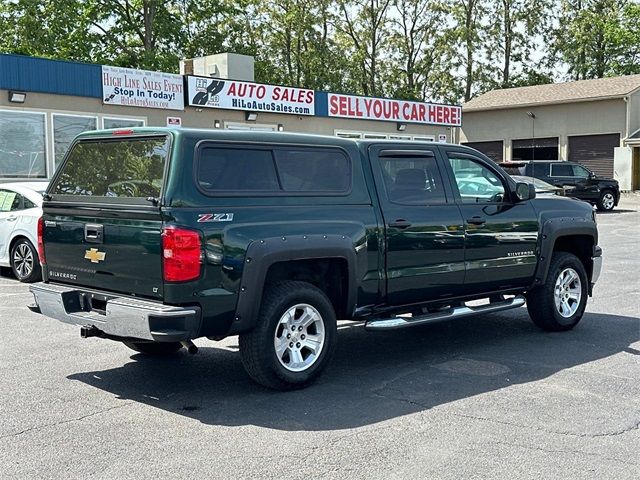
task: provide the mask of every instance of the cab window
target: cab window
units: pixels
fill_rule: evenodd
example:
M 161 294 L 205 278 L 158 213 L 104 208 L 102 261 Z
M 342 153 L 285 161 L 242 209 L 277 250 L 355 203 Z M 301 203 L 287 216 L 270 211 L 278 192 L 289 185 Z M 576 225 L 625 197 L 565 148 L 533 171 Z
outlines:
M 413 158 L 399 157 L 380 157 L 384 185 L 389 200 L 394 203 L 406 205 L 427 205 L 445 203 L 446 200 L 443 183 L 435 157 L 417 157 Z
M 476 161 L 468 158 L 457 158 L 453 154 L 449 160 L 462 202 L 465 203 L 487 203 L 504 202 L 506 189 L 501 179 L 487 167 Z

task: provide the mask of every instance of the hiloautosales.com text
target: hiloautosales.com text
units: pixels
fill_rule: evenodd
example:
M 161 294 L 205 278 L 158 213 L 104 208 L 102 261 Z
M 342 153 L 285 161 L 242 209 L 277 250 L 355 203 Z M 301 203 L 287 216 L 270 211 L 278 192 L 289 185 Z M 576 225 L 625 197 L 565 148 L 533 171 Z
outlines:
M 270 111 L 283 113 L 306 114 L 310 114 L 310 110 L 309 107 L 296 107 L 284 104 L 273 102 L 269 103 L 265 102 L 251 101 L 247 101 L 240 99 L 232 99 L 232 104 L 233 108 L 257 111 Z

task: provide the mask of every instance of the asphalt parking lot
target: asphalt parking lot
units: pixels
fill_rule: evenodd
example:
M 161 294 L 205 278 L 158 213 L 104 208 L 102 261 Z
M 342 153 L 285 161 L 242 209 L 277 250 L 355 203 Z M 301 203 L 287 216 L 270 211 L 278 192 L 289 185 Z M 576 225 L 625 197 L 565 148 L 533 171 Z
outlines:
M 124 478 L 147 479 L 182 478 L 468 478 L 585 478 L 638 479 L 640 473 L 640 195 L 625 197 L 616 212 L 597 215 L 605 258 L 604 271 L 581 324 L 569 333 L 544 333 L 536 329 L 523 309 L 388 333 L 369 333 L 359 328 L 341 329 L 335 361 L 317 384 L 305 390 L 289 393 L 270 392 L 252 383 L 242 370 L 235 337 L 219 343 L 199 339 L 200 353 L 192 357 L 185 352 L 166 359 L 147 359 L 112 341 L 79 338 L 78 329 L 31 313 L 25 306 L 33 300 L 26 286 L 5 275 L 0 278 L 0 479 L 51 478 Z

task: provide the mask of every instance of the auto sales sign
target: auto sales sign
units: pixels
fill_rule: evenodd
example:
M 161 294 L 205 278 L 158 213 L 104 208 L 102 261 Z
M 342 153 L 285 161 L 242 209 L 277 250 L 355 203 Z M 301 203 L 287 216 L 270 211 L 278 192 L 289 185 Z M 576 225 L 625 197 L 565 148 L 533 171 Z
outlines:
M 104 104 L 175 110 L 184 110 L 183 79 L 181 75 L 109 66 L 102 66 L 102 91 Z
M 403 123 L 417 123 L 450 126 L 460 126 L 462 122 L 462 110 L 460 106 L 435 104 L 430 103 L 377 98 L 328 93 L 328 116 L 335 117 L 402 122 Z
M 188 76 L 188 104 L 195 107 L 227 109 L 301 115 L 315 115 L 314 103 L 314 90 L 290 87 L 261 84 L 256 83 L 206 77 Z

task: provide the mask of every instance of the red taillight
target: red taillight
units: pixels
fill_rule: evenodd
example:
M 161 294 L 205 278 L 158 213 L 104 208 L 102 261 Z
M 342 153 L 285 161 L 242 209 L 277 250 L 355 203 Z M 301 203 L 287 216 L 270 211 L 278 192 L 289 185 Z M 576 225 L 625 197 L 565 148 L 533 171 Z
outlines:
M 135 132 L 131 129 L 121 129 L 117 130 L 112 131 L 112 135 L 129 135 L 134 133 Z
M 165 227 L 162 231 L 162 242 L 163 276 L 164 280 L 170 282 L 178 282 L 194 280 L 200 276 L 201 264 L 201 247 L 200 234 L 196 231 L 174 227 Z
M 44 265 L 46 264 L 44 246 L 43 240 L 44 226 L 44 221 L 43 217 L 38 218 L 37 231 L 37 236 L 38 252 L 40 264 Z

